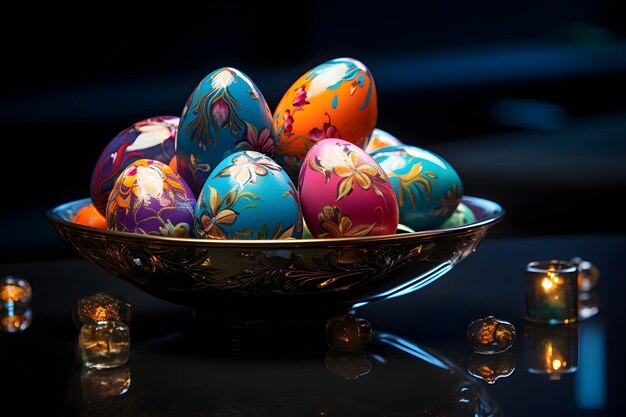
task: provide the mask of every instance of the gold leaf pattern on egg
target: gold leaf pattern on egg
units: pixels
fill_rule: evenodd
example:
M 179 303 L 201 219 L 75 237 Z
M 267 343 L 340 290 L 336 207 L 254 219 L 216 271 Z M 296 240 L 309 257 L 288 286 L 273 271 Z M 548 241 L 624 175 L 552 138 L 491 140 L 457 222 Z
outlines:
M 403 207 L 406 203 L 407 194 L 412 206 L 410 207 L 415 208 L 417 205 L 416 197 L 413 190 L 416 189 L 423 196 L 421 198 L 430 199 L 432 192 L 432 185 L 438 185 L 431 180 L 438 178 L 436 174 L 432 172 L 423 170 L 422 162 L 418 162 L 413 165 L 408 173 L 402 175 L 398 175 L 391 171 L 387 174 L 391 177 L 397 178 L 400 183 L 398 189 L 398 202 L 400 207 Z
M 445 194 L 440 197 L 440 202 L 439 206 L 434 209 L 430 212 L 431 215 L 436 216 L 442 217 L 446 215 L 457 208 L 461 201 L 461 192 L 457 184 L 452 184 L 452 188 L 448 190 Z
M 201 149 L 206 150 L 207 145 L 214 146 L 219 139 L 219 131 L 218 127 L 230 129 L 235 136 L 238 131 L 244 128 L 244 122 L 238 112 L 240 107 L 239 103 L 229 91 L 228 87 L 238 81 L 229 68 L 224 68 L 211 78 L 211 89 L 204 93 L 198 96 L 201 89 L 197 88 L 194 91 L 190 103 L 195 103 L 191 108 L 192 114 L 197 116 L 182 127 L 185 129 L 191 129 L 190 139 L 196 142 Z M 211 131 L 210 126 L 216 134 L 211 136 Z M 203 81 L 208 82 L 207 78 Z
M 317 236 L 321 238 L 328 237 L 359 237 L 368 235 L 375 226 L 377 224 L 364 224 L 353 226 L 353 220 L 347 215 L 343 215 L 338 207 L 334 206 L 324 206 L 322 210 L 318 215 L 318 219 L 321 227 L 324 231 Z

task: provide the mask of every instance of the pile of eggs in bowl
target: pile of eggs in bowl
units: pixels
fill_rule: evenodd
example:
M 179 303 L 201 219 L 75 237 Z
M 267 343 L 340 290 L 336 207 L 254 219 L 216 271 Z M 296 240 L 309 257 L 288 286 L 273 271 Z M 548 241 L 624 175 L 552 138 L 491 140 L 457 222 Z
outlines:
M 214 239 L 268 239 L 357 237 L 458 226 L 476 220 L 472 211 L 461 202 L 463 187 L 458 174 L 448 162 L 433 152 L 404 143 L 386 131 L 377 128 L 377 92 L 372 74 L 364 64 L 352 58 L 337 58 L 321 64 L 305 73 L 289 87 L 275 109 L 271 111 L 261 92 L 248 76 L 233 67 L 220 68 L 207 75 L 190 94 L 180 116 L 157 116 L 140 121 L 123 130 L 106 145 L 95 165 L 90 182 L 91 203 L 77 213 L 73 222 L 116 231 L 143 234 Z

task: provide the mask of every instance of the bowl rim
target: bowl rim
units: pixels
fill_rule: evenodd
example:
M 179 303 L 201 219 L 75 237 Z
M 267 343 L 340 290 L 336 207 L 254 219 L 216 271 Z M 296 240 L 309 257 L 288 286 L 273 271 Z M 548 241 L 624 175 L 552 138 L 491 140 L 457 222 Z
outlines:
M 483 219 L 463 225 L 440 229 L 432 229 L 410 232 L 372 236 L 335 238 L 314 238 L 271 240 L 267 239 L 251 240 L 228 240 L 193 238 L 186 238 L 128 233 L 102 229 L 75 223 L 62 217 L 63 211 L 68 211 L 71 207 L 84 206 L 91 202 L 91 198 L 87 197 L 63 203 L 47 210 L 45 214 L 47 219 L 57 228 L 71 229 L 77 232 L 102 238 L 111 238 L 150 243 L 160 243 L 164 245 L 180 245 L 188 247 L 199 247 L 203 248 L 215 246 L 245 248 L 286 248 L 316 246 L 340 246 L 360 244 L 399 243 L 406 240 L 425 239 L 444 236 L 448 237 L 465 235 L 473 233 L 478 229 L 484 229 L 502 220 L 506 211 L 496 202 L 483 198 L 464 195 L 461 201 L 472 206 L 478 206 L 487 213 Z

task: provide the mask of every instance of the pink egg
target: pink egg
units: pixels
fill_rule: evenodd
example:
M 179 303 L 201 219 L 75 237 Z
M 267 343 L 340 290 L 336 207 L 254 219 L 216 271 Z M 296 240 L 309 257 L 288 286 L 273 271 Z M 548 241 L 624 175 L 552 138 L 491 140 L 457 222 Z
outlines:
M 348 237 L 395 234 L 399 220 L 399 210 L 395 192 L 386 174 L 376 161 L 360 147 L 345 140 L 330 138 L 318 141 L 306 154 L 299 175 L 299 193 L 304 219 L 312 235 L 319 238 Z

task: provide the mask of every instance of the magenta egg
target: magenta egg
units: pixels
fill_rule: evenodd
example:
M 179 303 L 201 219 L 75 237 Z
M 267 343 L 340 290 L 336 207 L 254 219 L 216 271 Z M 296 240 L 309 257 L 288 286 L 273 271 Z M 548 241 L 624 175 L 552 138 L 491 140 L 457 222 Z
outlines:
M 395 192 L 385 172 L 371 156 L 358 146 L 345 140 L 330 138 L 318 141 L 306 154 L 299 175 L 299 190 L 303 216 L 312 235 L 319 238 L 351 237 L 392 234 L 396 232 L 399 220 L 399 210 Z
M 193 221 L 193 217 L 196 200 L 190 188 L 180 175 L 173 171 L 170 166 L 159 161 L 148 159 L 140 159 L 130 164 L 120 175 L 116 181 L 109 195 L 106 211 L 107 228 L 111 230 L 141 234 L 159 235 L 177 237 L 189 237 Z
M 109 194 L 117 178 L 126 167 L 133 162 L 140 159 L 154 159 L 167 164 L 175 154 L 175 140 L 179 123 L 179 118 L 175 116 L 156 116 L 137 122 L 118 133 L 104 148 L 95 165 L 92 174 L 90 184 L 90 195 L 98 211 L 104 215 Z

